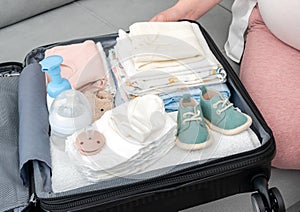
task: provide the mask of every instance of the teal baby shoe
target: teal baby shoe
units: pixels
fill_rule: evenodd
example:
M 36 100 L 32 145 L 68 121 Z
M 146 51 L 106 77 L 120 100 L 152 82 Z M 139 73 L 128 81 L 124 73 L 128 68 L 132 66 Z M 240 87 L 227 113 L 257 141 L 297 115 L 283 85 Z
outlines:
M 202 112 L 200 104 L 196 100 L 192 98 L 190 94 L 184 94 L 182 98 L 179 103 L 177 118 L 178 127 L 176 145 L 181 148 L 187 150 L 194 150 L 201 149 L 207 147 L 211 143 L 213 139 L 205 123 Z
M 234 107 L 232 103 L 230 103 L 228 99 L 224 97 L 218 92 L 210 89 L 206 89 L 205 87 L 201 87 L 202 94 L 200 104 L 201 102 L 201 107 L 204 115 L 206 124 L 213 130 L 226 135 L 232 135 L 237 134 L 249 128 L 252 123 L 251 117 L 246 114 L 242 113 L 238 108 Z

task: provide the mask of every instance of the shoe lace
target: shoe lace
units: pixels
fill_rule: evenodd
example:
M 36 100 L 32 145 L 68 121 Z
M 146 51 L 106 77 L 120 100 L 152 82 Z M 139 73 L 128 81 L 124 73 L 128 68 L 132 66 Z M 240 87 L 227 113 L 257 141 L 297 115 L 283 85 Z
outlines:
M 218 108 L 216 107 L 220 104 L 222 104 L 221 107 L 223 108 L 216 110 L 217 115 L 218 114 L 219 115 L 226 110 L 233 106 L 233 103 L 229 103 L 228 105 L 228 101 L 230 100 L 226 99 L 222 99 L 224 100 L 220 100 L 213 104 L 213 107 L 216 108 Z
M 182 122 L 182 124 L 184 124 L 189 121 L 195 121 L 197 120 L 202 121 L 202 119 L 200 115 L 200 110 L 196 110 L 196 112 L 186 112 L 183 114 L 183 118 L 185 118 Z M 190 114 L 190 117 L 187 118 L 187 116 L 189 116 Z

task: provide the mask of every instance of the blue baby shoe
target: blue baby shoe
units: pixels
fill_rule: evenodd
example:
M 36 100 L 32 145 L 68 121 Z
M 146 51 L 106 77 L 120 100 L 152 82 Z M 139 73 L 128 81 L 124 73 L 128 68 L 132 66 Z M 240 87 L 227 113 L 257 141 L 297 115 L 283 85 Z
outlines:
M 182 149 L 191 150 L 195 150 L 204 148 L 208 146 L 213 140 L 213 139 L 205 123 L 202 112 L 200 104 L 196 100 L 192 98 L 190 94 L 184 94 L 182 98 L 179 103 L 177 118 L 178 127 L 176 145 Z
M 205 87 L 201 87 L 202 94 L 200 103 L 206 123 L 209 127 L 211 129 L 225 135 L 232 135 L 237 134 L 249 128 L 252 123 L 251 117 L 246 114 L 242 113 L 238 108 L 234 107 L 232 103 L 230 103 L 228 99 L 223 96 L 218 92 L 210 89 L 206 89 Z

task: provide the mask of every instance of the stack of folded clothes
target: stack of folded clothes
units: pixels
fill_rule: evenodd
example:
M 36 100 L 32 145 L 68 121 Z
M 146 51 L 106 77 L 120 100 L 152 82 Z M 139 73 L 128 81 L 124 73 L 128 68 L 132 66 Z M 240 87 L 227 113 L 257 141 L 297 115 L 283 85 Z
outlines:
M 79 168 L 81 173 L 90 181 L 93 182 L 118 176 L 122 177 L 137 173 L 144 170 L 153 163 L 163 157 L 174 146 L 176 137 L 177 127 L 176 122 L 165 111 L 163 102 L 157 95 L 144 95 L 146 96 L 136 98 L 111 110 L 106 112 L 101 118 L 94 123 L 94 129 L 102 133 L 106 140 L 104 145 L 99 153 L 92 155 L 86 155 L 81 153 L 76 144 L 76 138 L 81 133 L 80 131 L 67 138 L 65 150 L 71 160 Z
M 109 52 L 109 57 L 113 72 L 116 78 L 121 96 L 125 100 L 146 94 L 165 94 L 184 89 L 191 89 L 203 85 L 222 83 L 226 81 L 226 72 L 211 52 L 197 24 L 183 21 L 185 22 L 170 22 L 166 23 L 156 22 L 146 22 L 136 23 L 130 26 L 130 32 L 128 33 L 120 29 L 115 48 Z

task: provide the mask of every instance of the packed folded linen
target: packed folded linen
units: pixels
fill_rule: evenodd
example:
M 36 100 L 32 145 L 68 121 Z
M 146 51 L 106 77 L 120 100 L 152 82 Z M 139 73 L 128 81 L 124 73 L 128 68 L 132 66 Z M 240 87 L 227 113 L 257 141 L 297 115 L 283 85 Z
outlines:
M 123 63 L 119 62 L 114 50 L 109 51 L 109 57 L 112 69 L 117 81 L 119 88 L 121 89 L 128 95 L 138 96 L 148 94 L 157 94 L 165 92 L 174 91 L 198 86 L 202 85 L 206 85 L 220 83 L 225 82 L 227 74 L 223 68 L 219 65 L 210 65 L 204 64 L 206 60 L 202 62 L 189 64 L 190 65 L 183 65 L 179 67 L 161 68 L 160 70 L 156 70 L 141 72 L 139 72 L 130 78 L 127 74 L 128 70 L 132 70 L 132 66 L 131 61 L 126 61 Z
M 177 66 L 180 61 L 188 63 L 202 60 L 205 56 L 201 43 L 198 39 L 197 33 L 199 33 L 199 28 L 195 30 L 194 26 L 189 22 L 140 22 L 132 24 L 129 28 L 130 31 L 129 36 L 133 46 L 132 53 L 134 64 L 137 71 L 153 70 L 153 68 Z
M 147 77 L 154 76 L 150 73 L 153 71 L 161 71 L 157 74 L 162 74 L 165 72 L 170 74 L 173 73 L 191 70 L 195 69 L 201 71 L 208 69 L 206 68 L 211 68 L 216 67 L 217 61 L 211 53 L 203 37 L 198 39 L 203 40 L 204 51 L 206 55 L 205 58 L 196 60 L 191 62 L 187 62 L 179 60 L 175 60 L 168 66 L 161 66 L 163 67 L 157 66 L 152 65 L 151 70 L 140 71 L 136 69 L 135 64 L 133 59 L 134 55 L 132 55 L 134 47 L 130 36 L 124 30 L 119 30 L 119 37 L 117 38 L 117 42 L 115 46 L 115 52 L 116 56 L 120 62 L 126 70 L 125 75 L 130 79 L 134 79 Z M 176 42 L 182 42 L 181 40 Z
M 71 136 L 67 138 L 65 150 L 71 159 L 85 176 L 91 181 L 97 181 L 103 179 L 110 178 L 115 175 L 122 176 L 135 173 L 142 170 L 154 162 L 168 152 L 175 145 L 176 131 L 176 123 L 164 110 L 162 100 L 157 96 L 150 95 L 137 98 L 118 107 L 106 112 L 99 120 L 94 123 L 94 128 L 103 134 L 106 139 L 106 143 L 100 152 L 94 155 L 87 156 L 80 153 L 76 146 L 75 142 L 77 137 L 82 131 L 77 132 Z
M 160 70 L 162 68 L 167 68 L 192 64 L 195 63 L 199 63 L 199 68 L 220 64 L 211 52 L 206 41 L 201 32 L 197 24 L 188 22 L 168 22 L 162 23 L 154 22 L 148 23 L 136 23 L 130 26 L 130 34 L 122 30 L 119 30 L 119 35 L 115 48 L 118 57 L 121 63 L 126 65 L 128 61 L 128 70 L 126 70 L 128 77 L 130 78 L 140 72 L 144 72 L 156 70 Z M 134 29 L 139 28 L 142 30 L 145 25 L 151 25 L 151 27 L 157 26 L 160 30 L 153 31 L 149 30 L 145 30 L 145 33 L 137 33 Z M 160 42 L 166 41 L 165 37 L 173 42 L 163 45 Z M 183 25 L 191 30 L 187 33 L 183 28 Z M 144 58 L 140 52 L 145 51 L 146 57 Z M 147 41 L 150 36 L 154 37 L 151 42 Z M 184 40 L 182 34 L 188 34 L 188 36 Z M 187 49 L 180 47 L 183 45 L 187 45 Z M 147 67 L 142 70 L 139 69 L 140 66 Z M 187 58 L 194 58 L 188 62 Z M 147 64 L 140 65 L 144 62 Z M 168 32 L 164 31 L 168 28 Z M 198 62 L 204 62 L 202 64 Z
M 188 22 L 177 22 L 175 23 L 137 23 L 132 25 L 129 34 L 119 29 L 119 35 L 114 49 L 109 52 L 109 57 L 113 71 L 117 79 L 119 86 L 129 95 L 138 96 L 146 94 L 156 94 L 169 91 L 174 91 L 179 89 L 224 82 L 226 81 L 226 73 L 220 64 L 210 50 L 199 28 L 196 24 Z M 164 44 L 165 41 L 169 44 Z M 181 45 L 186 46 L 181 48 Z

